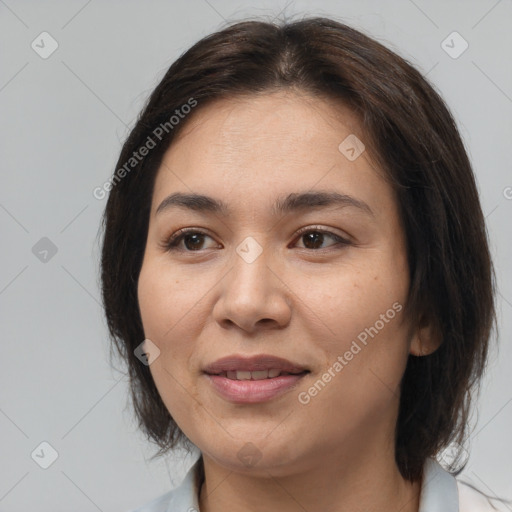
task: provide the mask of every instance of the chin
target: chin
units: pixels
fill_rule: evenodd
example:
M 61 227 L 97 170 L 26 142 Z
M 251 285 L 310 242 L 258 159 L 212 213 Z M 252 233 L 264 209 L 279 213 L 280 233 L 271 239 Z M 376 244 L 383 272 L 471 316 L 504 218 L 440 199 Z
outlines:
M 300 458 L 297 449 L 297 444 L 284 441 L 280 444 L 277 439 L 272 439 L 265 433 L 256 437 L 244 436 L 245 441 L 233 440 L 225 446 L 218 445 L 204 452 L 218 464 L 227 469 L 234 472 L 264 477 L 277 476 L 283 476 L 290 473 L 292 469 L 296 469 Z M 293 454 L 289 451 L 293 449 Z

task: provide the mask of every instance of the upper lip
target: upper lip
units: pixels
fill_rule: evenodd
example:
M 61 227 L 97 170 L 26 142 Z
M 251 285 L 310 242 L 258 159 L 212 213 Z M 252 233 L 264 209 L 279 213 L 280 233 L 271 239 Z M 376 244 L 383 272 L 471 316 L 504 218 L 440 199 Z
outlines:
M 252 371 L 278 369 L 283 372 L 294 373 L 301 373 L 308 370 L 303 366 L 282 358 L 275 356 L 262 354 L 254 356 L 247 357 L 236 355 L 232 355 L 221 358 L 206 366 L 203 371 L 208 374 L 219 374 L 228 371 Z

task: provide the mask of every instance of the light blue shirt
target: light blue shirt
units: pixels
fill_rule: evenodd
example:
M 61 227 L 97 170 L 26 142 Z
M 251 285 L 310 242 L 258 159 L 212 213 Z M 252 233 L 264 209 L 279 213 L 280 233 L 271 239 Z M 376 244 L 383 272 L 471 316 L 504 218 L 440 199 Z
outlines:
M 433 459 L 427 459 L 424 469 L 424 476 L 421 489 L 419 512 L 496 512 L 485 497 L 457 479 L 441 467 L 439 463 Z M 196 475 L 200 462 L 200 457 L 190 469 L 179 486 L 163 495 L 130 512 L 199 512 L 198 496 L 199 492 Z

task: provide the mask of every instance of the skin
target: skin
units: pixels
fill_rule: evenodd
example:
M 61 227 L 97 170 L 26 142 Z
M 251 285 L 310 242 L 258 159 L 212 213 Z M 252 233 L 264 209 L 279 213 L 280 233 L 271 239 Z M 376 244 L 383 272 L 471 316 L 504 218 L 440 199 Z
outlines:
M 418 511 L 421 482 L 409 483 L 401 477 L 394 459 L 394 432 L 398 411 L 399 385 L 409 354 L 428 354 L 437 347 L 427 323 L 416 329 L 398 312 L 307 405 L 298 400 L 349 348 L 360 332 L 373 325 L 396 302 L 405 306 L 409 282 L 404 236 L 394 193 L 372 163 L 368 151 L 352 162 L 337 147 L 351 133 L 364 142 L 357 118 L 348 108 L 295 92 L 282 92 L 218 101 L 196 111 L 165 154 L 155 182 L 146 248 L 138 285 L 138 300 L 145 334 L 161 351 L 149 368 L 166 407 L 184 433 L 203 452 L 206 479 L 199 496 L 201 512 L 246 511 Z M 295 389 L 261 404 L 234 404 L 217 395 L 201 368 L 228 354 L 251 355 L 264 353 L 280 356 L 307 367 L 310 371 Z M 319 190 L 336 191 L 367 203 L 374 215 L 353 206 L 318 208 L 276 216 L 270 212 L 275 199 L 286 194 Z M 229 216 L 174 208 L 155 214 L 159 204 L 173 192 L 201 193 L 223 201 L 233 210 Z M 236 247 L 249 235 L 259 243 L 263 252 L 250 264 L 237 254 Z M 197 228 L 207 235 L 186 238 L 179 243 L 180 250 L 166 251 L 165 241 L 181 228 Z M 303 227 L 330 232 L 349 241 L 342 246 L 328 234 L 312 243 L 310 234 L 296 234 Z M 261 458 L 249 467 L 236 455 L 250 441 Z

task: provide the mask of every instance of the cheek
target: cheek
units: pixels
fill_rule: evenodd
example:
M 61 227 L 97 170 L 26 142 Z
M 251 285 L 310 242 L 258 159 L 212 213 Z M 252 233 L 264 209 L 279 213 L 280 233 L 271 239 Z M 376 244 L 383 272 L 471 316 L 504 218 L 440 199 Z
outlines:
M 151 262 L 145 259 L 140 272 L 137 291 L 139 307 L 144 330 L 145 336 L 160 346 L 159 342 L 164 328 L 162 321 L 167 325 L 170 319 L 165 313 L 166 310 L 172 311 L 169 307 L 170 294 L 166 293 L 168 284 L 166 279 Z
M 335 346 L 340 345 L 340 340 L 353 339 L 366 328 L 373 326 L 388 309 L 395 325 L 401 323 L 394 321 L 396 310 L 392 305 L 397 302 L 403 307 L 408 293 L 408 281 L 407 268 L 399 261 L 374 250 L 374 254 L 367 254 L 350 264 L 339 266 L 334 270 L 311 276 L 306 280 L 294 279 L 293 293 L 300 298 L 310 311 L 314 312 L 318 322 L 327 328 L 327 340 Z
M 175 327 L 178 323 L 190 321 L 186 318 L 201 296 L 201 291 L 181 276 L 168 265 L 156 258 L 150 256 L 145 259 L 141 269 L 138 284 L 138 301 L 145 334 L 148 338 L 154 337 L 156 342 L 163 343 L 167 338 L 172 336 Z
M 215 274 L 209 280 L 203 272 L 198 279 L 198 272 L 185 272 L 171 265 L 160 256 L 149 253 L 142 266 L 138 284 L 138 300 L 145 337 L 157 345 L 160 351 L 159 358 L 151 365 L 150 369 L 157 385 L 163 379 L 166 385 L 160 389 L 176 388 L 178 382 L 191 384 L 197 364 L 196 360 L 198 348 L 197 343 L 208 320 L 211 308 L 209 291 L 213 289 L 217 280 Z M 177 380 L 173 380 L 173 375 Z
M 319 329 L 328 335 L 317 336 L 314 331 L 309 333 L 324 353 L 326 371 L 331 370 L 336 376 L 328 386 L 332 390 L 319 401 L 329 408 L 329 401 L 346 401 L 345 406 L 350 410 L 364 403 L 374 403 L 374 409 L 380 409 L 379 402 L 383 404 L 393 400 L 406 364 L 408 353 L 407 326 L 402 314 L 408 291 L 408 270 L 403 258 L 399 255 L 374 251 L 358 263 L 316 280 L 317 287 L 311 282 L 301 290 L 309 309 L 318 313 L 321 323 Z
M 159 381 L 163 379 L 171 379 L 165 386 L 174 385 L 171 376 L 183 371 L 184 367 L 183 361 L 188 359 L 192 344 L 186 343 L 183 335 L 186 330 L 187 322 L 190 322 L 188 314 L 195 301 L 193 289 L 167 268 L 158 263 L 158 261 L 148 258 L 144 262 L 140 273 L 137 292 L 142 323 L 145 337 L 151 340 L 160 349 L 160 355 L 150 368 L 158 388 Z M 165 375 L 166 369 L 171 375 Z
M 167 266 L 160 264 L 154 260 L 146 259 L 141 269 L 138 285 L 138 299 L 145 336 L 155 343 L 160 351 L 159 357 L 150 365 L 150 371 L 156 386 L 165 405 L 178 425 L 183 430 L 189 431 L 188 418 L 197 414 L 194 410 L 201 405 L 201 401 L 190 381 L 191 377 L 188 367 L 194 348 L 193 338 L 197 336 L 197 322 L 194 322 L 195 316 L 192 310 L 197 302 L 204 293 L 191 286 L 186 280 L 179 277 Z

